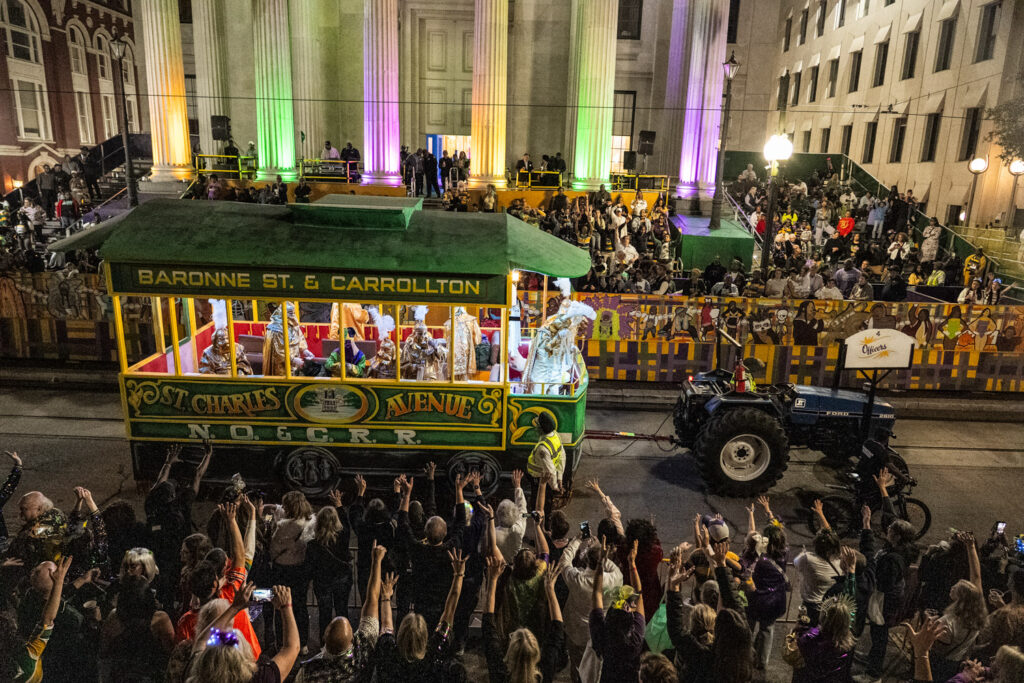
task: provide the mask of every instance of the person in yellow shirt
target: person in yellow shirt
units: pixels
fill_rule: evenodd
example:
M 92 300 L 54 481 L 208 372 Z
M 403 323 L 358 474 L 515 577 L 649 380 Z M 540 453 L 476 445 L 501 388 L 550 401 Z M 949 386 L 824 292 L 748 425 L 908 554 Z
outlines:
M 355 340 L 365 340 L 365 326 L 370 318 L 370 313 L 358 304 L 346 303 L 339 304 L 335 303 L 331 306 L 330 339 L 339 339 L 339 330 L 351 328 L 355 330 Z

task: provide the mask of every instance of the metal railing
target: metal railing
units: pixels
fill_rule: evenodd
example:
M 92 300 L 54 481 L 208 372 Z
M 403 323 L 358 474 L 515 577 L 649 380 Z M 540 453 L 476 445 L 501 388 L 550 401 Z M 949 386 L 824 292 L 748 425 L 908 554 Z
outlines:
M 531 171 L 515 170 L 515 187 L 522 189 L 530 189 L 534 188 L 543 189 L 554 189 L 562 186 L 562 173 L 555 171 Z
M 734 196 L 728 190 L 728 185 L 723 185 L 723 193 L 732 208 L 734 215 L 734 220 L 737 222 L 753 236 L 757 251 L 763 253 L 763 249 L 764 237 L 756 231 L 756 227 L 752 225 L 748 217 Z
M 249 155 L 195 154 L 193 158 L 193 166 L 196 173 L 213 173 L 241 179 L 254 177 L 258 168 L 258 157 Z
M 299 164 L 300 177 L 304 177 L 308 180 L 335 182 L 360 182 L 362 174 L 361 160 L 317 159 L 300 159 Z
M 649 174 L 613 173 L 610 176 L 612 190 L 646 190 L 664 192 L 668 190 L 669 186 L 669 175 Z M 642 182 L 641 179 L 648 179 L 648 182 Z

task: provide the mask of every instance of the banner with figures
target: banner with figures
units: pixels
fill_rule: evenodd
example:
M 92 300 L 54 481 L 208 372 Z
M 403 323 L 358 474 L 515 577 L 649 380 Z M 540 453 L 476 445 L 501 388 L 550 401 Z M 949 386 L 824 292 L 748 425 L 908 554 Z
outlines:
M 680 381 L 690 374 L 712 369 L 716 326 L 721 317 L 725 331 L 743 345 L 743 356 L 760 358 L 766 366 L 764 381 L 830 385 L 842 341 L 859 331 L 876 329 L 897 330 L 915 341 L 912 367 L 892 373 L 883 386 L 902 389 L 1024 391 L 1024 307 L 846 301 L 659 296 L 574 293 L 572 297 L 588 303 L 598 314 L 593 325 L 581 330 L 580 344 L 592 378 L 660 382 Z M 537 326 L 541 309 L 557 310 L 561 293 L 548 291 L 548 301 L 542 305 L 540 291 L 522 293 L 534 315 L 526 326 Z M 853 371 L 844 378 L 845 386 L 854 386 Z

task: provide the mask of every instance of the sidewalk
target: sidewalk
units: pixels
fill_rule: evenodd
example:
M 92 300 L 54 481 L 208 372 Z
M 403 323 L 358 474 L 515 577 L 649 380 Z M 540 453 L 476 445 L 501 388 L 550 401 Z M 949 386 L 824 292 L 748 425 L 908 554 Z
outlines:
M 961 421 L 1009 422 L 1024 422 L 1024 394 L 1000 392 L 978 393 L 954 392 L 880 392 L 878 398 L 893 405 L 899 418 L 947 419 Z M 118 391 L 116 367 L 112 365 L 105 368 L 91 364 L 59 363 L 34 363 L 26 361 L 6 361 L 0 365 L 0 386 L 13 386 L 43 388 L 59 386 L 65 389 L 99 391 Z M 679 389 L 674 384 L 600 380 L 590 382 L 587 404 L 590 408 L 609 409 L 621 408 L 657 412 L 671 410 L 677 400 Z

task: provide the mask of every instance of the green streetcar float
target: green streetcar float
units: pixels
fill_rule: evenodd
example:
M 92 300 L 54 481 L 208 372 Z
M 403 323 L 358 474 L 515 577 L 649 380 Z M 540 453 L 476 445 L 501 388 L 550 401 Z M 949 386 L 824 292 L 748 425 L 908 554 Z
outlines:
M 335 195 L 313 205 L 266 206 L 225 202 L 153 200 L 120 217 L 64 240 L 57 248 L 67 250 L 99 246 L 113 302 L 123 406 L 136 479 L 154 480 L 170 444 L 190 445 L 184 452 L 197 456 L 205 440 L 216 445 L 208 476 L 223 481 L 238 471 L 247 481 L 319 494 L 335 486 L 341 477 L 357 472 L 390 477 L 434 461 L 451 481 L 456 474 L 477 468 L 492 491 L 504 473 L 523 468 L 538 436 L 532 422 L 541 412 L 553 416 L 567 452 L 566 483 L 570 484 L 585 435 L 586 370 L 577 351 L 568 380 L 555 386 L 520 382 L 509 353 L 522 362 L 535 329 L 520 328 L 515 284 L 520 269 L 555 277 L 579 277 L 590 268 L 589 254 L 506 214 L 424 212 L 419 200 Z M 278 376 L 263 375 L 268 321 L 286 301 L 294 310 L 314 368 L 351 341 L 371 366 L 384 343 L 374 322 L 391 316 L 393 330 L 384 330 L 400 372 L 374 376 L 342 361 L 339 377 L 305 376 L 289 361 Z M 493 341 L 492 368 L 454 368 L 452 319 L 482 322 L 481 335 Z M 407 377 L 402 351 L 419 324 L 446 356 L 436 378 Z M 225 328 L 230 360 L 217 374 L 199 366 L 216 330 Z M 153 339 L 125 340 L 124 312 L 151 309 Z M 293 339 L 295 319 L 278 315 L 284 339 Z M 355 324 L 373 308 L 373 321 Z M 126 347 L 144 350 L 128 358 Z

